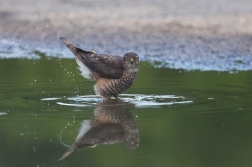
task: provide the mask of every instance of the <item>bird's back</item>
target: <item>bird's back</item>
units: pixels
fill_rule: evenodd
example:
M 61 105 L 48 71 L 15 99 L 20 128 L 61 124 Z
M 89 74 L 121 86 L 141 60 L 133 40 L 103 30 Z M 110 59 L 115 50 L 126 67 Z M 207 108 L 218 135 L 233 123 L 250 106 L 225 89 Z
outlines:
M 114 79 L 118 79 L 123 75 L 124 67 L 123 62 L 123 58 L 119 56 L 103 54 L 97 54 L 96 52 L 83 50 L 74 46 L 64 37 L 60 37 L 61 40 L 74 55 L 75 55 L 77 63 L 80 67 L 83 76 L 88 79 L 93 79 L 95 80 L 101 77 L 103 78 Z

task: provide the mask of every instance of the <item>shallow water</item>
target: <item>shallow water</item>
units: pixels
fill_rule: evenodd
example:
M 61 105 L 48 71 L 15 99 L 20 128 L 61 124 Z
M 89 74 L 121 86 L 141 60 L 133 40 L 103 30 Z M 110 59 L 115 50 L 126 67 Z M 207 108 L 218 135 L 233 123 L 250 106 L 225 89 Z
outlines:
M 36 167 L 63 166 L 183 166 L 201 167 L 206 166 L 227 166 L 231 167 L 242 166 L 252 166 L 251 156 L 252 144 L 251 126 L 252 114 L 251 96 L 252 92 L 252 71 L 223 72 L 213 71 L 206 72 L 177 70 L 165 68 L 155 68 L 149 62 L 141 62 L 139 73 L 134 85 L 122 95 L 120 101 L 105 103 L 93 93 L 93 83 L 82 78 L 73 59 L 62 59 L 51 57 L 40 56 L 40 59 L 0 59 L 0 66 L 0 149 L 0 166 L 10 167 L 15 166 L 32 166 Z M 135 149 L 128 149 L 121 140 L 114 144 L 100 144 L 93 148 L 86 147 L 75 151 L 63 160 L 57 161 L 74 142 L 83 121 L 97 119 L 94 111 L 105 105 L 109 105 L 111 110 L 120 114 L 124 107 L 133 117 L 138 129 L 140 137 L 139 144 Z

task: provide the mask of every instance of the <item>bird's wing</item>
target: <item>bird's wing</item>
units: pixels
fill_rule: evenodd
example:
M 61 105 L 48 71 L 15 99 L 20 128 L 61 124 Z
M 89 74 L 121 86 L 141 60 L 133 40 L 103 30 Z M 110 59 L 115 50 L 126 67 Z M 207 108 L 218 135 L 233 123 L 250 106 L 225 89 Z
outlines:
M 90 69 L 90 71 L 94 72 L 99 75 L 99 77 L 109 78 L 114 79 L 119 79 L 123 74 L 124 69 L 123 62 L 123 58 L 119 56 L 110 55 L 102 54 L 98 54 L 94 52 L 90 51 L 85 51 L 79 48 L 75 48 L 77 49 L 76 56 L 78 59 Z
M 75 47 L 64 37 L 60 37 L 60 38 L 62 41 L 76 57 L 79 61 L 85 65 L 90 71 L 94 73 L 100 77 L 115 79 L 119 79 L 123 74 L 124 69 L 123 62 L 123 58 L 119 56 L 110 55 L 102 54 L 98 54 L 92 51 L 86 51 L 79 48 Z
M 123 62 L 123 58 L 119 56 L 108 55 L 102 54 L 98 54 L 94 53 L 90 56 L 86 56 L 85 65 L 92 71 L 96 72 L 99 76 L 100 77 L 115 79 L 120 79 L 123 74 L 124 69 Z

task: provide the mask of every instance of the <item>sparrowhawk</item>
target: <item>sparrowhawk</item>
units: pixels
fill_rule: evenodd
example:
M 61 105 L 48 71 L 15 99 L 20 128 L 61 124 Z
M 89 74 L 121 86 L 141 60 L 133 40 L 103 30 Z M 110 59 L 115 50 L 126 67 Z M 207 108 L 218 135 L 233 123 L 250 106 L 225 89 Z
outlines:
M 133 83 L 137 75 L 139 63 L 139 57 L 136 53 L 132 52 L 126 53 L 123 57 L 119 56 L 103 54 L 99 54 L 95 52 L 91 51 L 86 51 L 81 49 L 74 46 L 64 37 L 60 37 L 61 40 L 69 49 L 75 56 L 77 64 L 79 65 L 82 76 L 88 79 L 96 81 L 94 88 L 96 94 L 101 95 L 105 100 L 113 97 L 117 98 L 117 96 L 129 88 Z

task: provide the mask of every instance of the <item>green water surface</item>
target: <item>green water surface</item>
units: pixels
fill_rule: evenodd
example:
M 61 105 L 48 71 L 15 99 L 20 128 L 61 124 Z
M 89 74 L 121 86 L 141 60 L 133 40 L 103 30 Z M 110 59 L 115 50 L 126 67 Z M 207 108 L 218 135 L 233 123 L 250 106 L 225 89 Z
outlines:
M 140 136 L 140 145 L 135 149 L 127 149 L 122 142 L 110 145 L 99 145 L 94 148 L 83 148 L 74 152 L 62 161 L 57 161 L 67 149 L 66 145 L 70 145 L 75 141 L 81 121 L 94 118 L 94 110 L 103 103 L 101 98 L 87 96 L 94 95 L 93 87 L 94 83 L 83 78 L 79 73 L 74 59 L 48 58 L 42 55 L 40 59 L 0 59 L 0 167 L 47 167 L 92 166 L 96 167 L 103 166 L 125 166 L 166 167 L 170 166 L 179 167 L 248 167 L 252 165 L 252 71 L 224 72 L 211 71 L 209 72 L 176 70 L 164 68 L 154 68 L 150 63 L 141 62 L 139 72 L 136 80 L 132 87 L 125 92 L 121 99 L 129 109 L 136 121 Z M 144 104 L 142 99 L 144 96 Z

